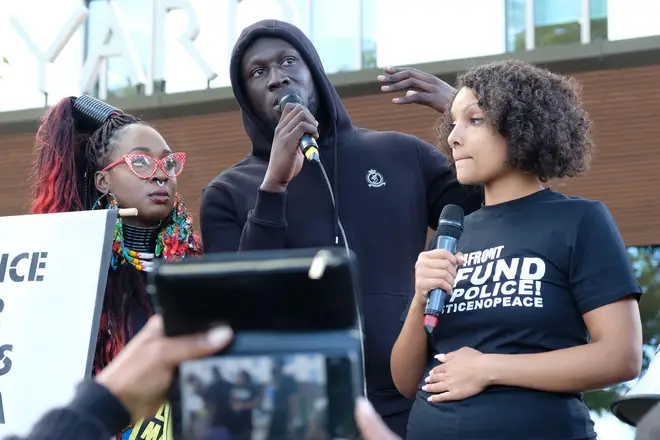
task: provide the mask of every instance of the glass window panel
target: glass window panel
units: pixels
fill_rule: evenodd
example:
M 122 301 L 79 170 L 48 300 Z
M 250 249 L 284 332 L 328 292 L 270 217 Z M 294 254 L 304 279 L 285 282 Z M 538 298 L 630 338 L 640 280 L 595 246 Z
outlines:
M 525 37 L 526 21 L 526 0 L 507 0 L 506 11 L 506 40 L 507 38 L 506 47 L 509 52 L 524 50 L 526 41 Z
M 600 40 L 608 40 L 608 0 L 590 0 L 591 35 L 591 41 Z
M 119 19 L 126 30 L 129 42 L 137 53 L 137 57 L 140 63 L 139 67 L 146 75 L 148 71 L 150 58 L 150 48 L 153 22 L 152 17 L 153 0 L 113 0 L 114 6 L 120 15 Z M 136 86 L 131 79 L 131 61 L 124 57 L 111 57 L 107 63 L 107 72 L 106 79 L 107 83 L 108 97 L 122 97 L 135 96 L 138 92 Z M 93 54 L 96 47 L 102 45 L 108 28 L 106 0 L 91 0 L 89 6 L 89 15 L 88 19 L 86 56 Z
M 343 0 L 321 1 L 312 1 L 312 22 L 311 26 L 312 40 L 322 59 L 326 72 L 330 74 L 342 71 L 352 71 L 360 69 L 362 58 L 361 42 L 362 38 L 361 31 L 360 0 Z
M 258 21 L 266 19 L 275 19 L 288 22 L 300 28 L 306 35 L 310 36 L 311 6 L 312 0 L 239 0 L 237 7 L 237 38 L 242 29 Z
M 377 6 L 378 0 L 360 0 L 362 4 L 362 69 L 377 68 L 377 62 Z
M 564 44 L 574 44 L 580 42 L 582 10 L 582 0 L 534 0 L 535 47 Z M 513 51 L 525 50 L 526 0 L 506 0 L 507 14 L 507 51 Z M 607 0 L 590 0 L 591 34 L 591 40 L 607 39 Z
M 203 59 L 218 76 L 210 85 L 215 86 L 225 86 L 229 84 L 228 71 L 228 63 L 230 52 L 229 45 L 235 41 L 235 27 L 230 24 L 234 22 L 228 15 L 230 0 L 190 0 L 195 12 L 200 31 L 193 45 Z M 164 50 L 163 69 L 165 80 L 165 92 L 171 93 L 205 89 L 209 85 L 204 72 L 191 55 L 178 40 L 187 30 L 189 19 L 186 10 L 174 10 L 167 14 L 164 27 Z M 140 66 L 146 76 L 149 72 L 149 64 L 151 60 L 151 46 L 153 38 L 153 0 L 113 0 L 122 15 L 122 21 L 140 61 Z M 107 84 L 109 96 L 124 97 L 137 94 L 137 90 L 130 76 L 130 61 L 125 58 L 116 57 L 108 60 Z M 91 0 L 89 7 L 88 53 L 96 45 L 100 44 L 107 26 L 105 19 L 106 7 L 105 0 Z
M 361 0 L 337 0 L 329 1 L 307 0 L 242 0 L 237 7 L 237 32 L 257 21 L 270 18 L 286 21 L 299 27 L 313 42 L 322 60 L 325 69 L 328 74 L 344 71 L 358 70 L 362 64 L 363 54 L 361 50 L 361 43 L 366 40 L 366 44 L 375 52 L 375 19 L 370 17 L 362 22 L 360 16 Z M 366 25 L 367 33 L 362 32 L 362 24 Z M 364 34 L 369 36 L 363 40 Z M 373 5 L 367 6 L 373 9 Z M 368 1 L 373 4 L 374 0 Z M 336 25 L 342 23 L 341 27 Z
M 580 43 L 581 0 L 534 0 L 534 7 L 535 35 L 535 47 L 563 44 Z
M 275 19 L 291 23 L 300 28 L 307 36 L 311 37 L 310 29 L 311 17 L 311 0 L 239 0 L 209 0 L 223 5 L 220 14 L 227 18 L 222 21 L 222 26 L 227 29 L 227 37 L 221 41 L 227 41 L 226 48 L 214 41 L 209 47 L 210 51 L 223 52 L 218 61 L 219 67 L 217 72 L 219 75 L 217 79 L 211 82 L 211 87 L 225 87 L 230 85 L 229 72 L 229 62 L 232 49 L 238 37 L 243 29 L 256 22 L 266 19 Z

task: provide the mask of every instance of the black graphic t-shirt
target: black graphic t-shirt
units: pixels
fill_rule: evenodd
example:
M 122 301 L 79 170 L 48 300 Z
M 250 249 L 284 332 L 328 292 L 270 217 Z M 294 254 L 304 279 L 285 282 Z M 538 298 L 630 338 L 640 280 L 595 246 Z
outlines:
M 486 353 L 509 354 L 541 353 L 586 344 L 589 337 L 582 317 L 585 313 L 632 294 L 641 294 L 626 249 L 611 215 L 603 203 L 568 196 L 546 189 L 526 197 L 497 205 L 485 206 L 465 218 L 464 232 L 459 242 L 459 249 L 465 256 L 466 263 L 458 269 L 453 292 L 444 309 L 432 339 L 432 354 L 452 352 L 466 346 Z M 494 386 L 473 397 L 454 402 L 430 403 L 426 400 L 429 394 L 420 390 L 425 376 L 439 362 L 432 358 L 423 377 L 409 421 L 407 440 L 443 439 L 478 440 L 579 440 L 596 438 L 589 412 L 580 394 L 561 394 L 514 387 Z

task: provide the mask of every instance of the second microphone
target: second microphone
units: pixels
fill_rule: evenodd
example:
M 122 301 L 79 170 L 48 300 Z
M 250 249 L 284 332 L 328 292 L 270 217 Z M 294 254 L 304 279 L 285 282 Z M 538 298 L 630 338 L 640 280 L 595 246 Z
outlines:
M 464 212 L 460 206 L 449 204 L 444 207 L 441 213 L 438 224 L 437 231 L 430 246 L 431 249 L 444 249 L 455 255 L 458 247 L 458 241 L 463 232 Z M 431 334 L 437 325 L 439 316 L 442 312 L 448 293 L 442 289 L 436 288 L 429 293 L 424 313 L 424 326 L 427 333 Z

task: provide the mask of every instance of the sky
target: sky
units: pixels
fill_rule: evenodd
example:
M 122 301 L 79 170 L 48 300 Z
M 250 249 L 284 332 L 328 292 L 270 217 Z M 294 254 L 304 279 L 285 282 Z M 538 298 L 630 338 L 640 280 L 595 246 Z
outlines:
M 219 77 L 210 82 L 213 88 L 229 85 L 228 64 L 230 49 L 242 28 L 262 18 L 280 18 L 295 23 L 313 40 L 329 73 L 344 69 L 352 70 L 359 66 L 361 51 L 355 43 L 363 34 L 366 40 L 377 43 L 378 66 L 445 60 L 500 53 L 505 50 L 505 18 L 503 0 L 473 0 L 469 2 L 458 2 L 454 0 L 405 0 L 406 10 L 425 11 L 413 21 L 402 21 L 399 13 L 401 0 L 363 0 L 364 18 L 359 20 L 360 3 L 354 0 L 245 0 L 231 10 L 231 0 L 191 0 L 196 12 L 201 31 L 195 45 Z M 38 64 L 9 21 L 10 16 L 16 16 L 40 50 L 44 51 L 64 26 L 81 0 L 2 0 L 0 11 L 0 57 L 8 57 L 10 66 L 0 66 L 0 111 L 42 107 L 68 95 L 77 95 L 80 91 L 81 61 L 84 48 L 83 25 L 77 30 L 54 62 L 46 67 L 48 98 L 38 91 Z M 176 11 L 167 16 L 165 37 L 166 44 L 165 69 L 170 93 L 206 88 L 207 80 L 200 69 L 177 42 L 176 37 L 185 31 L 188 20 L 184 12 Z M 608 31 L 610 40 L 657 34 L 657 24 L 660 20 L 660 2 L 654 3 L 643 0 L 607 0 L 609 15 L 619 17 L 618 22 L 610 18 Z M 152 36 L 151 0 L 117 0 L 122 22 L 145 70 Z M 634 431 L 610 415 L 600 417 L 593 415 L 600 440 L 632 440 Z M 125 85 L 129 63 L 111 60 L 108 83 L 115 86 Z M 91 41 L 98 42 L 102 37 L 101 32 L 104 28 L 95 24 L 104 13 L 90 14 Z M 438 20 L 447 16 L 455 17 L 466 16 L 473 22 L 468 33 L 462 20 Z M 636 12 L 635 26 L 630 26 L 630 11 L 647 11 L 641 16 Z M 437 38 L 454 37 L 449 44 L 436 44 Z M 309 14 L 311 1 L 315 1 L 313 14 Z M 320 17 L 311 25 L 309 16 Z M 339 19 L 344 26 L 334 26 Z

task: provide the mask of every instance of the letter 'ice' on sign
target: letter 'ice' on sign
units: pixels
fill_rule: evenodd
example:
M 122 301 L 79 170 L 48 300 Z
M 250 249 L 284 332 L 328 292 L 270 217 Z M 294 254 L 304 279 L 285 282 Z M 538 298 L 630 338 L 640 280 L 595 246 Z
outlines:
M 52 41 L 50 45 L 44 53 L 41 52 L 33 40 L 26 31 L 16 16 L 10 17 L 10 23 L 20 37 L 26 44 L 28 48 L 36 58 L 38 63 L 38 91 L 43 94 L 47 94 L 48 92 L 46 77 L 46 71 L 47 63 L 54 63 L 64 48 L 77 30 L 84 22 L 88 15 L 88 11 L 83 5 L 78 5 L 61 31 Z
M 123 24 L 127 22 L 123 17 L 120 6 L 115 2 L 110 1 L 104 4 L 105 12 L 99 13 L 99 17 L 104 17 L 104 22 L 100 25 L 103 29 L 101 36 L 101 43 L 92 48 L 82 69 L 80 88 L 84 93 L 91 93 L 98 78 L 104 83 L 106 78 L 98 76 L 106 73 L 107 60 L 113 57 L 121 57 L 129 62 L 129 76 L 132 84 L 136 86 L 143 86 L 147 84 L 146 76 L 143 70 L 136 50 L 128 33 Z M 106 87 L 99 86 L 99 99 L 107 99 Z
M 185 10 L 188 20 L 188 25 L 185 33 L 180 36 L 178 40 L 193 60 L 200 67 L 208 81 L 214 80 L 218 75 L 214 72 L 193 43 L 199 35 L 200 29 L 196 12 L 192 4 L 187 0 L 154 0 L 153 4 L 154 10 L 152 49 L 152 57 L 150 77 L 154 81 L 163 81 L 165 78 L 164 72 L 165 56 L 165 27 L 166 17 L 169 12 L 176 10 Z M 153 84 L 147 84 L 145 91 L 148 95 L 152 92 Z

